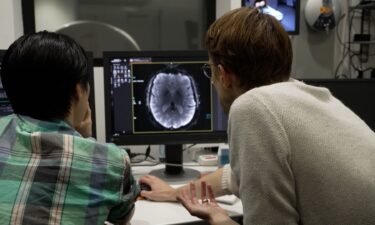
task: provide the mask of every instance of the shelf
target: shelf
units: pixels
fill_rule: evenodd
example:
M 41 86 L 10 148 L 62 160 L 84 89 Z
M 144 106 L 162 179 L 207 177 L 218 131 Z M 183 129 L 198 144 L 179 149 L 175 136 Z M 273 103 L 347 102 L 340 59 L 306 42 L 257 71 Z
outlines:
M 354 9 L 375 9 L 375 2 L 370 2 L 372 3 L 360 4 L 359 4 L 355 6 L 352 6 L 349 8 Z
M 350 43 L 352 44 L 375 44 L 375 40 L 373 41 L 354 41 Z

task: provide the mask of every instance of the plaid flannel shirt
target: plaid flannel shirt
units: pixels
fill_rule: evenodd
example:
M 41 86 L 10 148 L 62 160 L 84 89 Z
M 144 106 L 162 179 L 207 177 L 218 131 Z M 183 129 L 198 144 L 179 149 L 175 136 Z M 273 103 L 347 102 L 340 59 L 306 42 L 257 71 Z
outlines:
M 112 144 L 101 144 L 91 139 L 82 138 L 80 134 L 63 121 L 53 122 L 42 121 L 19 115 L 11 115 L 0 119 L 0 224 L 23 224 L 34 225 L 53 224 L 92 225 L 96 224 L 103 225 L 105 220 L 116 224 L 129 214 L 134 206 L 135 199 L 139 193 L 139 187 L 132 175 L 128 156 L 125 151 Z

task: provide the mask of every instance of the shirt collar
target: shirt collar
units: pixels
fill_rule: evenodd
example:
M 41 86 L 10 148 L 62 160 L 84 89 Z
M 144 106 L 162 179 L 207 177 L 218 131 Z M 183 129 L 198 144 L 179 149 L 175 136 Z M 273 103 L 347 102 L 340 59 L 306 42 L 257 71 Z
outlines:
M 62 120 L 50 121 L 46 121 L 40 120 L 27 116 L 19 115 L 19 114 L 15 116 L 17 117 L 19 121 L 19 125 L 22 130 L 29 133 L 36 132 L 55 132 L 77 136 L 81 136 L 78 132 L 71 127 L 68 123 Z

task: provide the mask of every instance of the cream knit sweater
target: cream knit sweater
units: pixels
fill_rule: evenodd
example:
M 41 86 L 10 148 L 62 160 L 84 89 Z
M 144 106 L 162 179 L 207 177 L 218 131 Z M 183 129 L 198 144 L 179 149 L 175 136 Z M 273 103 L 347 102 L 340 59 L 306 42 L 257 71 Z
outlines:
M 244 209 L 244 224 L 268 225 L 275 224 L 336 225 L 354 225 L 375 224 L 375 134 L 363 121 L 337 99 L 333 97 L 327 89 L 310 86 L 292 79 L 290 81 L 253 89 L 240 96 L 231 106 L 229 117 L 228 135 L 231 152 L 231 167 L 224 168 L 223 187 L 230 189 L 241 198 Z M 226 177 L 232 181 L 231 186 Z

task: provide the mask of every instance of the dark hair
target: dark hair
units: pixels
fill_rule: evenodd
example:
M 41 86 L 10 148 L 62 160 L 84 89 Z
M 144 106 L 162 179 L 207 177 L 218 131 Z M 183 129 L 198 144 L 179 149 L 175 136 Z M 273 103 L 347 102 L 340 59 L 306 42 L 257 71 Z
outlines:
M 287 80 L 290 76 L 293 54 L 290 40 L 288 34 L 277 20 L 271 16 L 260 12 L 257 8 L 243 7 L 231 11 L 227 13 L 213 23 L 207 31 L 205 39 L 205 44 L 211 59 L 215 65 L 221 64 L 229 71 L 237 75 L 243 87 L 248 89 Z
M 25 35 L 16 40 L 7 50 L 3 59 L 1 77 L 4 89 L 9 98 L 10 102 L 15 113 L 30 116 L 37 119 L 46 120 L 64 119 L 68 115 L 72 100 L 76 95 L 76 84 L 80 83 L 86 91 L 88 86 L 89 72 L 87 57 L 83 48 L 71 38 L 65 35 L 44 31 L 35 33 Z

